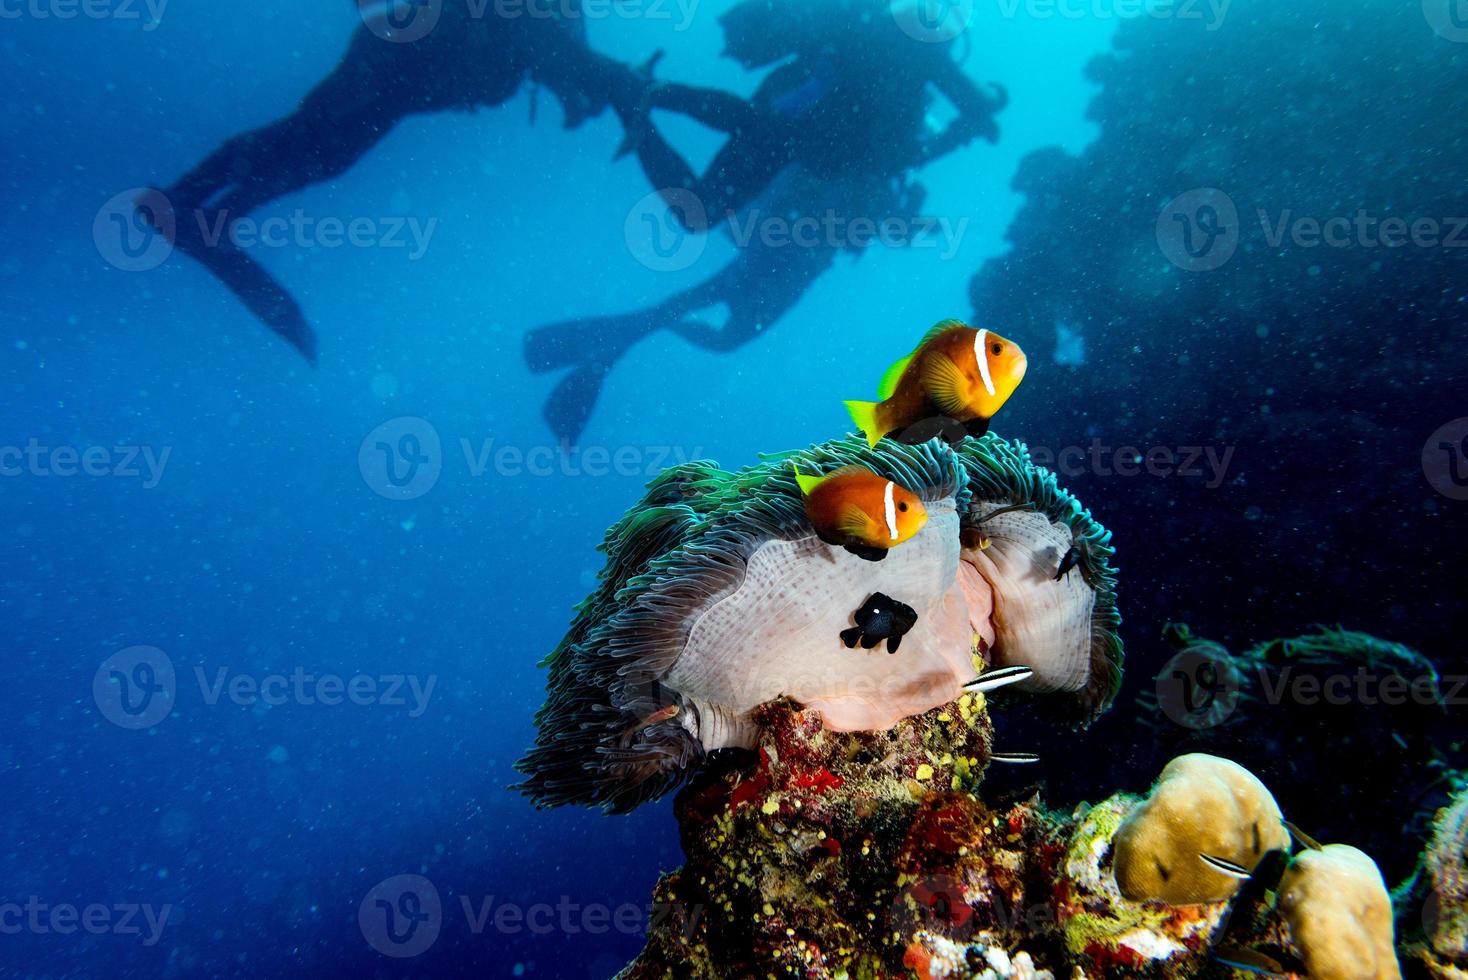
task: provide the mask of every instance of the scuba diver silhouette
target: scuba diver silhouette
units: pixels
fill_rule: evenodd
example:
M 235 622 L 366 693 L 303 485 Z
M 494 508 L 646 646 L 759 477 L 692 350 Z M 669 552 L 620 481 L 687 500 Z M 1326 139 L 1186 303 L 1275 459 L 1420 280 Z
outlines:
M 414 114 L 500 106 L 513 97 L 526 79 L 549 89 L 563 105 L 567 130 L 615 103 L 637 104 L 645 89 L 644 76 L 588 48 L 576 0 L 568 0 L 567 16 L 502 16 L 491 10 L 474 15 L 467 0 L 445 0 L 433 8 L 440 18 L 427 33 L 413 39 L 387 40 L 363 10 L 363 20 L 340 63 L 283 119 L 229 139 L 163 193 L 176 218 L 171 229 L 175 246 L 204 265 L 269 327 L 314 364 L 317 347 L 315 334 L 295 300 L 266 269 L 234 244 L 225 228 L 275 198 L 344 173 L 402 120 Z
M 724 92 L 674 83 L 651 83 L 639 104 L 615 106 L 628 135 L 622 151 L 635 152 L 648 178 L 667 204 L 669 216 L 693 234 L 713 229 L 756 205 L 762 214 L 811 217 L 831 214 L 878 219 L 916 215 L 925 193 L 907 173 L 978 138 L 997 142 L 996 114 L 1008 103 L 1003 89 L 986 93 L 966 76 L 945 43 L 917 43 L 896 28 L 886 0 L 745 0 L 721 17 L 728 55 L 750 70 L 778 64 L 748 101 Z M 826 238 L 807 243 L 773 243 L 757 233 L 740 242 L 736 258 L 708 279 L 648 309 L 624 315 L 575 319 L 531 329 L 524 340 L 527 365 L 536 373 L 570 369 L 549 396 L 542 414 L 560 442 L 574 444 L 590 418 L 607 373 L 630 347 L 650 335 L 667 329 L 703 349 L 728 353 L 753 339 L 791 309 L 843 249 L 859 253 L 867 242 Z M 662 137 L 649 118 L 652 109 L 678 112 L 729 136 L 701 176 Z M 956 109 L 956 118 L 936 133 L 928 125 L 929 85 Z M 729 311 L 722 326 L 693 314 L 721 305 Z

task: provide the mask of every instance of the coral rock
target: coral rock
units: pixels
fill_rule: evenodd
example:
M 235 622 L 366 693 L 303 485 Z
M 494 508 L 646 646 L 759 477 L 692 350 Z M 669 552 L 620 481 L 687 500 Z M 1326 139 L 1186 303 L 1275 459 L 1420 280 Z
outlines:
M 677 796 L 676 808 L 688 864 L 660 881 L 655 901 L 660 910 L 642 954 L 621 975 L 628 980 L 670 977 L 918 978 L 1064 980 L 1133 977 L 1193 977 L 1211 969 L 1209 942 L 1228 904 L 1179 907 L 1123 899 L 1111 869 L 1114 833 L 1143 801 L 1123 794 L 1069 816 L 1049 812 L 1033 795 L 1000 802 L 976 794 L 991 751 L 993 728 L 983 696 L 967 696 L 881 733 L 838 733 L 823 728 L 817 715 L 786 701 L 764 706 L 756 712 L 762 739 L 747 768 L 706 770 Z
M 1423 942 L 1415 945 L 1412 952 L 1426 967 L 1431 976 L 1445 980 L 1468 980 L 1468 790 L 1459 790 L 1449 805 L 1438 811 L 1431 840 L 1423 855 L 1416 882 L 1422 904 Z
M 1300 853 L 1286 871 L 1280 887 L 1279 905 L 1313 980 L 1399 980 L 1401 974 L 1395 954 L 1392 903 L 1381 873 L 1368 855 L 1353 847 L 1338 844 Z
M 1149 798 L 1127 817 L 1115 836 L 1115 875 L 1122 895 L 1132 901 L 1154 900 L 1177 906 L 1212 903 L 1228 899 L 1238 890 L 1239 881 L 1214 869 L 1203 861 L 1201 855 L 1215 856 L 1252 870 L 1269 850 L 1289 848 L 1289 836 L 1274 798 L 1257 778 L 1237 764 L 1203 753 L 1177 757 L 1165 767 Z
M 759 709 L 761 736 L 757 763 L 745 771 L 704 772 L 679 794 L 675 806 L 689 863 L 660 882 L 656 901 L 678 910 L 657 923 L 641 956 L 622 975 L 627 978 L 780 976 L 825 977 L 991 977 L 1044 978 L 1055 961 L 1043 938 L 1055 930 L 1054 910 L 1035 896 L 1046 897 L 1064 846 L 1057 823 L 1032 800 L 994 811 L 973 794 L 989 758 L 992 730 L 983 696 L 970 695 L 880 733 L 837 733 L 823 729 L 817 717 L 784 702 Z

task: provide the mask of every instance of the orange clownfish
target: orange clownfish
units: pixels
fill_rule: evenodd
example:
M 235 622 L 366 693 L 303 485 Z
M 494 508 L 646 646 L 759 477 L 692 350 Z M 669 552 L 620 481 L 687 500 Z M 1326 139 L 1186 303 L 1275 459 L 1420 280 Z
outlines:
M 969 435 L 980 436 L 987 432 L 989 421 L 1015 391 L 1025 375 L 1028 360 L 1017 344 L 985 329 L 974 329 L 954 319 L 937 323 L 911 354 L 892 365 L 884 376 L 879 389 L 880 402 L 846 401 L 851 417 L 873 448 L 885 436 L 939 416 L 961 422 Z
M 910 539 L 925 526 L 928 515 L 920 499 L 909 490 L 862 467 L 853 465 L 840 468 L 823 477 L 809 476 L 795 470 L 795 477 L 803 495 L 806 514 L 819 537 L 827 543 L 843 547 L 860 557 L 875 561 L 885 557 L 889 549 Z

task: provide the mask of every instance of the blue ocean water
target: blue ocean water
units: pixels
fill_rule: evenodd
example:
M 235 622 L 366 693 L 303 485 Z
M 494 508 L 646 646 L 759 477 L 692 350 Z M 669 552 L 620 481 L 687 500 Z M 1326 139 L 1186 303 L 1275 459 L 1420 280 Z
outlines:
M 962 17 L 948 50 L 974 85 L 1007 92 L 995 142 L 972 140 L 907 175 L 924 188 L 922 242 L 842 250 L 792 307 L 734 350 L 705 349 L 668 330 L 627 347 L 611 325 L 584 332 L 557 355 L 609 363 L 599 399 L 572 447 L 542 413 L 561 377 L 527 368 L 526 338 L 546 324 L 649 308 L 760 252 L 726 232 L 678 233 L 636 156 L 614 157 L 625 128 L 611 110 L 566 128 L 554 60 L 497 106 L 409 114 L 355 161 L 257 208 L 245 250 L 296 300 L 316 340 L 314 367 L 137 210 L 235 136 L 288 115 L 343 60 L 368 52 L 367 67 L 331 92 L 331 110 L 427 99 L 430 86 L 383 53 L 416 51 L 412 38 L 381 39 L 374 3 L 222 5 L 136 0 L 0 0 L 0 288 L 0 621 L 13 682 L 0 688 L 0 977 L 613 976 L 643 947 L 657 877 L 684 862 L 668 800 L 611 818 L 572 807 L 540 812 L 511 788 L 545 694 L 545 658 L 596 581 L 601 537 L 666 466 L 706 457 L 731 470 L 850 430 L 842 399 L 869 397 L 879 373 L 939 317 L 970 317 L 1024 346 L 1030 370 L 994 430 L 1026 441 L 1115 535 L 1127 678 L 1115 708 L 1084 732 L 1057 725 L 1039 700 L 1001 709 L 1004 748 L 1039 752 L 1046 766 L 986 773 L 984 792 L 1028 791 L 1035 771 L 1055 807 L 1147 785 L 1167 757 L 1212 750 L 1248 765 L 1315 836 L 1366 847 L 1394 885 L 1411 875 L 1433 810 L 1462 785 L 1467 610 L 1460 552 L 1468 518 L 1468 423 L 1462 404 L 1468 295 L 1461 83 L 1468 78 L 1468 11 L 1460 0 L 1177 0 L 919 0 L 920 26 Z M 1384 704 L 1351 661 L 1311 664 L 1354 692 L 1332 703 L 1272 678 L 1230 721 L 1202 731 L 1176 720 L 1166 681 L 1180 624 L 1262 662 L 1290 656 L 1275 640 L 1335 624 L 1379 636 L 1367 666 L 1433 680 L 1436 698 Z M 781 67 L 747 69 L 727 56 L 723 15 L 761 0 L 580 0 L 590 47 L 634 67 L 662 52 L 655 77 L 753 97 Z M 837 20 L 859 0 L 776 0 L 765 8 L 813 10 L 816 35 L 894 37 L 905 22 L 875 1 L 859 26 Z M 755 206 L 820 208 L 849 190 L 828 175 L 782 174 Z M 904 143 L 859 118 L 822 162 L 872 168 Z M 325 167 L 348 128 L 318 124 L 302 148 L 231 171 L 246 186 L 282 162 Z M 724 136 L 663 111 L 656 127 L 701 171 Z M 503 67 L 483 51 L 447 83 L 466 105 Z M 777 102 L 788 113 L 822 104 L 825 65 Z M 774 262 L 737 284 L 736 300 L 782 290 Z M 935 98 L 928 128 L 940 133 L 955 111 Z M 454 2 L 390 0 L 397 16 Z
M 540 813 L 507 788 L 544 693 L 537 661 L 554 646 L 600 565 L 594 546 L 659 467 L 705 455 L 733 468 L 846 430 L 839 399 L 862 395 L 895 349 L 941 315 L 964 315 L 969 275 L 995 253 L 1021 200 L 1008 183 L 1024 153 L 1053 144 L 1078 152 L 1094 136 L 1083 64 L 1107 45 L 1118 23 L 1109 17 L 1029 19 L 980 8 L 963 68 L 976 82 L 1003 81 L 1011 98 L 999 144 L 975 143 L 923 170 L 928 212 L 968 219 L 955 250 L 871 248 L 858 259 L 843 255 L 776 329 L 731 356 L 700 351 L 669 335 L 642 343 L 615 368 L 576 457 L 561 456 L 539 410 L 552 383 L 523 367 L 521 336 L 537 323 L 642 306 L 702 278 L 733 252 L 718 235 L 693 267 L 666 273 L 639 263 L 626 244 L 626 217 L 651 188 L 633 160 L 611 161 L 621 133 L 609 112 L 568 133 L 550 95 L 522 92 L 501 108 L 409 118 L 347 172 L 270 204 L 261 215 L 415 220 L 434 229 L 425 247 L 263 247 L 255 253 L 298 299 L 320 336 L 320 366 L 311 369 L 196 264 L 176 254 L 146 273 L 119 269 L 95 228 L 110 199 L 174 180 L 230 135 L 284 115 L 339 60 L 360 20 L 350 4 L 207 4 L 125 5 L 119 1 L 81 14 L 62 2 L 7 6 L 0 33 L 4 64 L 0 229 L 2 444 L 31 452 L 21 474 L 0 481 L 7 541 L 0 598 L 10 670 L 0 754 L 0 900 L 13 903 L 0 944 L 0 975 L 45 977 L 358 976 L 609 977 L 640 949 L 652 883 L 682 860 L 666 802 L 617 819 L 568 810 Z M 588 22 L 592 45 L 630 63 L 666 48 L 659 76 L 751 93 L 760 76 L 719 57 L 721 0 L 703 0 L 687 19 L 613 14 Z M 378 883 L 404 873 L 430 880 L 446 911 L 432 947 L 410 960 L 382 957 L 359 924 L 359 909 Z M 370 460 L 408 431 L 437 435 L 436 482 L 407 492 L 385 485 Z M 128 684 L 133 709 L 173 671 L 171 711 L 151 725 L 102 709 L 93 684 Z M 666 131 L 698 161 L 713 153 L 716 135 L 675 120 Z

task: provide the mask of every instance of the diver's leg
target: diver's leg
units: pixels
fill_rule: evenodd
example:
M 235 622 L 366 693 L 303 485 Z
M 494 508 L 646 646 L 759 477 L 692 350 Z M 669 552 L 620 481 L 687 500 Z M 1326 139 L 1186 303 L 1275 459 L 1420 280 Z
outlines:
M 688 310 L 720 303 L 729 307 L 730 316 L 722 327 L 695 318 L 684 317 L 668 326 L 672 331 L 697 346 L 717 353 L 728 353 L 746 344 L 776 322 L 796 304 L 813 282 L 831 266 L 839 247 L 826 243 L 805 247 L 792 242 L 780 247 L 753 245 L 744 248 L 739 256 L 711 279 L 688 293 Z
M 403 69 L 411 67 L 395 49 L 409 46 L 385 44 L 364 29 L 359 30 L 342 62 L 302 100 L 296 110 L 278 121 L 230 139 L 164 192 L 178 212 L 226 211 L 233 217 L 243 216 L 275 198 L 342 173 L 382 139 L 406 114 L 437 108 L 411 76 L 405 78 Z
M 409 113 L 441 107 L 414 84 L 412 71 L 387 74 L 384 68 L 405 67 L 397 50 L 409 46 L 384 44 L 362 29 L 333 73 L 314 88 L 291 115 L 272 124 L 230 139 L 166 192 L 177 216 L 175 240 L 180 250 L 199 261 L 269 327 L 314 363 L 317 339 L 298 304 L 265 268 L 234 244 L 229 233 L 231 224 L 273 199 L 344 172 Z M 397 84 L 381 85 L 383 78 L 392 78 Z
M 837 249 L 823 245 L 813 248 L 772 248 L 757 246 L 743 249 L 738 257 L 704 282 L 678 293 L 651 309 L 620 316 L 568 321 L 529 331 L 525 339 L 525 358 L 532 371 L 539 373 L 566 367 L 573 368 L 550 395 L 542 413 L 560 441 L 573 443 L 578 439 L 594 409 L 607 373 L 628 349 L 651 334 L 667 328 L 700 347 L 717 352 L 731 352 L 751 340 L 793 306 L 809 286 L 833 261 Z M 719 303 L 730 309 L 729 321 L 719 327 L 692 314 Z
M 672 111 L 692 118 L 710 128 L 729 134 L 757 124 L 759 113 L 750 102 L 734 94 L 714 89 L 677 83 L 659 83 L 648 89 L 646 104 L 648 108 Z
M 672 192 L 682 190 L 693 190 L 698 184 L 698 178 L 690 164 L 664 139 L 659 131 L 647 120 L 629 116 L 618 110 L 627 135 L 614 157 L 619 159 L 629 151 L 634 151 L 641 166 L 649 181 L 670 205 L 674 205 L 680 195 Z M 685 229 L 694 230 L 693 225 L 700 223 L 679 212 L 676 216 Z
M 715 298 L 706 292 L 709 282 L 681 292 L 654 307 L 621 315 L 570 320 L 531 329 L 524 338 L 524 354 L 527 365 L 534 374 L 570 368 L 548 397 L 541 414 L 561 444 L 575 445 L 594 411 L 607 374 L 630 348 L 650 335 L 677 323 L 689 310 L 708 305 Z
M 575 318 L 533 328 L 525 334 L 523 349 L 527 367 L 534 373 L 544 373 L 579 364 L 594 363 L 613 364 L 642 339 L 670 326 L 688 311 L 710 304 L 701 299 L 703 287 L 695 286 L 651 307 L 625 314 Z
M 686 115 L 714 129 L 731 135 L 741 129 L 757 127 L 757 113 L 750 103 L 731 93 L 677 83 L 652 83 L 650 76 L 658 54 L 636 75 L 643 84 L 636 99 L 613 103 L 625 130 L 624 138 L 613 158 L 618 159 L 635 149 L 644 140 L 661 140 L 651 121 L 651 110 L 664 109 Z M 653 182 L 667 185 L 692 186 L 693 179 L 690 168 L 687 176 Z M 654 147 L 649 152 L 655 156 L 672 151 Z M 658 167 L 661 162 L 655 159 L 647 167 Z M 668 167 L 682 161 L 668 161 Z
M 740 97 L 716 90 L 670 83 L 649 89 L 648 98 L 634 108 L 616 107 L 627 135 L 617 153 L 618 158 L 633 149 L 650 183 L 662 193 L 682 225 L 690 231 L 701 231 L 724 222 L 729 212 L 737 209 L 763 190 L 784 165 L 788 154 L 782 153 L 775 119 L 766 118 Z M 648 108 L 664 108 L 690 116 L 708 126 L 731 134 L 702 176 L 698 176 L 682 156 L 673 149 L 647 115 Z M 684 212 L 685 197 L 682 192 L 692 192 L 703 207 L 706 222 Z
M 786 163 L 773 147 L 765 147 L 740 137 L 732 137 L 719 151 L 704 174 L 698 177 L 678 152 L 672 148 L 655 128 L 650 126 L 636 145 L 637 157 L 650 182 L 664 198 L 676 220 L 688 231 L 698 233 L 718 226 L 765 189 Z M 687 196 L 691 192 L 702 211 L 701 215 L 690 209 Z
M 635 69 L 590 48 L 580 35 L 558 22 L 548 22 L 528 39 L 530 77 L 550 90 L 563 105 L 565 129 L 574 129 L 611 105 L 625 118 L 636 113 L 637 107 L 644 101 L 651 78 L 651 71 L 660 53 L 641 69 Z

